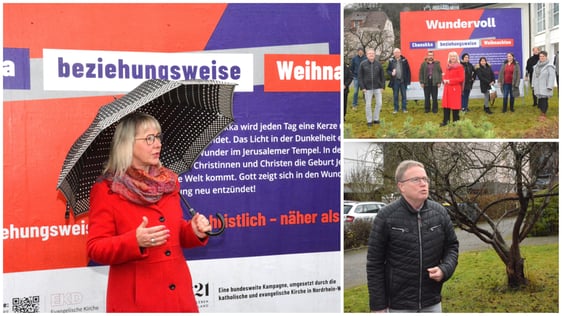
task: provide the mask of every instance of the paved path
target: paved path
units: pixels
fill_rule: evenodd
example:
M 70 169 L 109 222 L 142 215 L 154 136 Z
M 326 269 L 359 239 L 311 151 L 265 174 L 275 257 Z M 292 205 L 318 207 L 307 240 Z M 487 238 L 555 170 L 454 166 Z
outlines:
M 346 289 L 366 284 L 366 260 L 367 248 L 365 247 L 360 249 L 345 251 L 344 254 L 344 288 Z M 472 234 L 466 232 L 458 229 L 456 231 L 459 242 L 459 248 L 460 252 L 468 251 L 492 249 L 491 245 L 486 244 Z M 535 237 L 527 238 L 523 241 L 522 245 L 532 245 L 558 243 L 558 236 L 550 236 L 546 237 Z M 513 221 L 506 220 L 499 228 L 499 229 L 503 236 L 507 236 L 510 230 L 513 225 Z M 505 237 L 508 241 L 508 245 L 511 238 Z

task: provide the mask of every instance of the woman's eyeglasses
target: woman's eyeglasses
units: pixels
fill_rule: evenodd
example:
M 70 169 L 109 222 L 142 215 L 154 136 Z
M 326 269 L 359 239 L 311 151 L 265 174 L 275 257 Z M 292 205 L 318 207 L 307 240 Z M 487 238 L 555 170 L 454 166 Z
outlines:
M 145 140 L 148 145 L 152 145 L 155 141 L 158 138 L 161 144 L 163 141 L 163 137 L 162 133 L 155 134 L 157 135 L 151 134 L 148 135 L 144 138 L 135 138 L 135 140 Z

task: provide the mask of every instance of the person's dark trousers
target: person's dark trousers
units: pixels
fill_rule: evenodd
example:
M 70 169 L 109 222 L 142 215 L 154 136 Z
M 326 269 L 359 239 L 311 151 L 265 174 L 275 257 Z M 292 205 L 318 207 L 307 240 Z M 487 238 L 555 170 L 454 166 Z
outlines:
M 424 85 L 425 108 L 426 113 L 430 111 L 430 110 L 434 113 L 438 113 L 438 87 L 435 85 L 433 85 L 432 80 L 428 80 L 429 84 Z M 432 100 L 432 104 L 430 103 Z
M 532 87 L 532 73 L 529 77 L 529 85 L 531 88 L 531 90 L 533 98 L 533 105 L 531 106 L 537 106 L 538 104 L 538 100 L 536 96 L 533 88 Z
M 468 110 L 468 108 L 469 96 L 471 91 L 469 90 L 463 90 L 462 97 L 462 107 L 461 105 L 462 110 Z
M 404 83 L 403 83 L 399 80 L 394 80 L 393 85 L 393 93 L 394 111 L 397 112 L 399 111 L 399 93 L 401 94 L 402 102 L 402 111 L 407 111 L 407 102 L 406 87 Z
M 449 123 L 450 119 L 450 109 L 448 108 L 444 108 L 443 111 L 444 115 L 442 124 L 440 125 L 447 125 Z
M 459 114 L 459 110 L 452 110 L 453 122 L 455 122 L 459 120 L 460 119 Z
M 509 96 L 510 110 L 510 111 L 514 112 L 514 105 L 515 99 L 513 95 L 512 88 L 512 84 L 503 84 L 503 90 L 502 88 L 503 98 L 503 107 L 502 112 L 507 112 L 507 108 L 508 98 Z
M 545 114 L 546 114 L 548 107 L 548 98 L 539 98 L 538 101 L 538 106 L 541 112 Z
M 444 108 L 443 110 L 444 116 L 443 121 L 441 124 L 441 126 L 447 125 L 448 124 L 450 120 L 451 112 L 452 110 L 453 121 L 454 122 L 458 121 L 460 118 L 459 114 L 459 110 L 454 110 L 448 109 L 450 108 Z

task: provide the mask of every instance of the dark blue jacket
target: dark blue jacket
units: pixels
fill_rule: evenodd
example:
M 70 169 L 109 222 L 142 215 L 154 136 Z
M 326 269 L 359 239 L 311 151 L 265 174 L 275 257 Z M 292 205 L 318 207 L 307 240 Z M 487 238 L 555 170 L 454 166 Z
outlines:
M 367 58 L 365 54 L 360 57 L 361 56 L 357 55 L 354 57 L 352 59 L 351 63 L 350 68 L 353 74 L 353 78 L 356 79 L 358 79 L 359 67 L 362 61 L 367 60 Z
M 384 71 L 382 66 L 379 62 L 375 60 L 371 62 L 367 59 L 362 62 L 360 66 L 358 75 L 359 85 L 361 90 L 366 90 L 385 89 L 385 80 Z

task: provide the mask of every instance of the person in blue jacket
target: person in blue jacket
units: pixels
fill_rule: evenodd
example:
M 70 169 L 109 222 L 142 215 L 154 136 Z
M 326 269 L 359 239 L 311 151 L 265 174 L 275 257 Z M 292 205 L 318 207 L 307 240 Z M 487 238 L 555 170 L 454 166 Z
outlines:
M 350 68 L 353 74 L 353 85 L 354 89 L 352 101 L 352 109 L 356 111 L 358 104 L 358 94 L 360 90 L 359 85 L 359 81 L 358 77 L 359 73 L 359 67 L 361 63 L 362 62 L 367 59 L 366 55 L 364 54 L 364 50 L 362 47 L 358 47 L 360 48 L 357 48 L 357 55 L 352 58 Z

